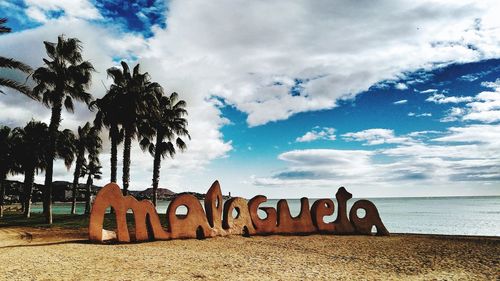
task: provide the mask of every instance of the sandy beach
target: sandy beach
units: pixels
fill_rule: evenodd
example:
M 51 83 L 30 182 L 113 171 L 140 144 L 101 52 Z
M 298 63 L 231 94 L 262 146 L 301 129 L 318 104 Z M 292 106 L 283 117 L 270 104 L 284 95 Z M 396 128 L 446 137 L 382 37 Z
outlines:
M 107 245 L 89 244 L 85 229 L 6 227 L 0 229 L 0 280 L 7 280 L 404 280 L 494 280 L 500 278 L 500 237 L 465 237 L 426 235 L 410 235 L 396 234 L 389 237 L 343 236 L 312 235 L 308 236 L 275 236 L 247 238 L 236 236 L 199 240 L 184 240 L 160 241 L 135 244 Z

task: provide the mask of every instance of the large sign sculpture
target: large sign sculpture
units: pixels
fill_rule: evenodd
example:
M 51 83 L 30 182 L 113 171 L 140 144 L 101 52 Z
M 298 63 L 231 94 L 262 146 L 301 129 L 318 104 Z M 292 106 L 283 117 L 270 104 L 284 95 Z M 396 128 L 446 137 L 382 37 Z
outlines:
M 334 214 L 334 202 L 329 199 L 320 199 L 314 202 L 310 209 L 308 198 L 301 198 L 301 210 L 298 216 L 292 217 L 286 199 L 279 200 L 276 209 L 271 207 L 258 207 L 267 200 L 266 196 L 257 195 L 249 201 L 239 197 L 232 198 L 224 202 L 219 183 L 215 181 L 207 193 L 204 202 L 204 208 L 196 197 L 190 194 L 182 194 L 174 198 L 167 210 L 167 221 L 166 228 L 163 227 L 153 204 L 148 200 L 139 201 L 131 196 L 123 196 L 119 186 L 114 183 L 107 184 L 97 195 L 91 211 L 89 230 L 89 237 L 91 241 L 102 242 L 115 239 L 119 242 L 177 239 L 182 238 L 196 238 L 201 239 L 209 237 L 232 235 L 240 235 L 303 234 L 321 233 L 328 234 L 359 234 L 372 235 L 372 227 L 376 227 L 376 235 L 390 235 L 382 222 L 377 209 L 373 203 L 367 200 L 360 200 L 354 203 L 347 216 L 347 202 L 353 196 L 342 187 L 335 193 L 338 204 L 336 221 L 325 223 L 323 217 Z M 113 207 L 116 220 L 116 232 L 103 229 L 104 215 L 108 207 Z M 135 239 L 131 239 L 127 224 L 127 213 L 128 209 L 132 210 L 135 224 Z M 187 215 L 176 215 L 176 209 L 181 206 L 187 207 Z M 266 213 L 266 217 L 262 220 L 256 212 L 260 209 Z M 363 209 L 366 214 L 362 217 L 358 216 L 358 209 Z M 238 215 L 233 216 L 234 209 Z

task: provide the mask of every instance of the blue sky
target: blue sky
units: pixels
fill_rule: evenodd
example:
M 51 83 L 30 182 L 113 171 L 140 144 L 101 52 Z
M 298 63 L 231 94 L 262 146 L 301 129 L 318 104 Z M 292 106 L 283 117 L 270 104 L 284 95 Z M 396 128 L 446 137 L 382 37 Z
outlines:
M 271 197 L 332 196 L 339 186 L 345 186 L 356 195 L 372 197 L 395 196 L 500 195 L 500 22 L 494 12 L 496 1 L 451 3 L 440 1 L 421 3 L 394 1 L 365 4 L 346 1 L 278 1 L 244 3 L 237 1 L 101 1 L 9 0 L 0 3 L 0 7 L 14 32 L 0 38 L 0 54 L 22 59 L 37 68 L 42 62 L 44 40 L 54 41 L 59 34 L 79 38 L 84 44 L 84 54 L 97 68 L 92 89 L 94 96 L 101 97 L 110 83 L 105 74 L 106 69 L 124 60 L 132 64 L 138 63 L 169 91 L 177 91 L 188 102 L 190 128 L 193 138 L 186 153 L 164 160 L 160 185 L 178 191 L 186 189 L 203 192 L 215 178 L 220 180 L 224 191 L 249 197 L 258 193 Z M 0 119 L 5 125 L 20 126 L 33 117 L 48 122 L 49 112 L 44 107 L 10 92 L 0 103 Z M 132 189 L 142 189 L 150 186 L 152 159 L 135 145 L 132 163 Z M 74 114 L 63 113 L 63 126 L 72 129 L 94 116 L 80 105 Z M 69 180 L 71 176 L 59 162 L 55 179 Z M 108 168 L 109 148 L 106 142 L 102 157 L 105 174 Z
M 222 131 L 225 137 L 232 140 L 236 151 L 231 152 L 249 158 L 258 151 L 269 153 L 273 152 L 283 152 L 293 148 L 307 149 L 314 148 L 328 148 L 351 149 L 360 147 L 358 143 L 339 138 L 334 141 L 327 139 L 320 139 L 308 142 L 297 143 L 296 138 L 318 127 L 317 132 L 323 128 L 335 128 L 336 135 L 375 128 L 383 128 L 392 129 L 397 134 L 406 134 L 417 131 L 433 130 L 442 131 L 451 126 L 456 126 L 463 123 L 459 120 L 442 122 L 451 108 L 458 103 L 448 103 L 440 104 L 427 100 L 435 94 L 441 93 L 447 97 L 455 96 L 472 97 L 476 94 L 487 89 L 482 83 L 489 81 L 495 81 L 500 75 L 500 59 L 492 59 L 475 63 L 457 64 L 426 72 L 424 81 L 412 84 L 415 79 L 419 79 L 420 74 L 408 74 L 412 78 L 395 81 L 384 81 L 359 94 L 355 99 L 343 101 L 335 109 L 312 112 L 300 113 L 283 121 L 270 123 L 263 126 L 248 127 L 246 123 L 246 115 L 231 106 L 223 106 L 222 111 L 223 115 L 230 120 L 231 124 L 223 127 Z M 394 88 L 397 83 L 403 84 L 408 88 L 402 89 Z M 432 93 L 421 93 L 431 89 Z M 478 122 L 467 122 L 473 124 Z

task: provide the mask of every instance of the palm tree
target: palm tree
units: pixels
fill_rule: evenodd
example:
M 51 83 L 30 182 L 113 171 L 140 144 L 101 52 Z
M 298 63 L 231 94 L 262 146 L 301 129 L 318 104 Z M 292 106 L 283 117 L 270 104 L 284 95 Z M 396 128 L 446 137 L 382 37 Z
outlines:
M 64 106 L 68 111 L 73 112 L 73 100 L 82 101 L 89 105 L 93 96 L 85 91 L 90 87 L 91 81 L 91 75 L 94 69 L 91 63 L 87 61 L 83 61 L 81 53 L 82 49 L 81 42 L 75 38 L 71 38 L 65 39 L 61 34 L 58 38 L 58 43 L 44 42 L 45 47 L 48 57 L 52 60 L 43 59 L 45 66 L 35 70 L 33 78 L 37 83 L 33 90 L 34 95 L 42 98 L 42 102 L 52 110 L 49 128 L 49 135 L 50 145 L 47 152 L 47 166 L 45 180 L 44 212 L 48 223 L 52 224 L 52 189 L 53 163 L 56 153 L 56 136 L 61 120 L 62 107 Z
M 149 73 L 140 73 L 139 64 L 135 66 L 131 75 L 128 65 L 122 61 L 122 70 L 115 67 L 108 69 L 108 75 L 112 77 L 114 82 L 111 86 L 109 91 L 116 94 L 116 106 L 115 110 L 120 113 L 118 118 L 124 132 L 123 170 L 123 191 L 124 195 L 128 194 L 128 190 L 130 178 L 130 162 L 131 142 L 138 134 L 137 127 L 142 117 L 150 113 L 149 112 L 157 107 L 158 102 L 156 98 L 156 93 L 161 92 L 161 87 L 158 83 L 150 82 Z
M 76 200 L 77 190 L 79 182 L 78 181 L 81 175 L 81 171 L 82 167 L 85 163 L 85 153 L 95 150 L 101 147 L 102 142 L 95 127 L 92 127 L 88 121 L 83 127 L 81 126 L 78 127 L 78 135 L 75 141 L 75 146 L 76 160 L 72 190 L 72 203 L 71 214 L 75 214 L 76 210 Z
M 145 121 L 146 125 L 141 127 L 148 131 L 147 127 L 150 125 L 154 135 L 156 135 L 156 140 L 153 144 L 150 137 L 143 138 L 140 143 L 141 147 L 144 151 L 147 149 L 154 158 L 153 175 L 152 183 L 153 189 L 153 204 L 157 206 L 157 192 L 160 174 L 161 160 L 168 155 L 173 158 L 176 153 L 175 146 L 182 151 L 186 149 L 186 145 L 181 136 L 187 136 L 190 140 L 190 136 L 186 128 L 188 123 L 184 116 L 187 115 L 185 100 L 178 100 L 178 94 L 174 92 L 168 97 L 158 93 L 157 98 L 159 102 L 158 110 L 153 111 Z M 148 135 L 146 132 L 144 135 Z
M 95 151 L 97 152 L 89 153 L 88 159 L 88 163 L 86 163 L 82 166 L 81 177 L 87 176 L 86 189 L 86 197 L 85 214 L 90 214 L 91 208 L 91 188 L 93 184 L 93 179 L 101 179 L 101 170 L 102 166 L 100 164 L 98 156 L 98 150 Z
M 28 218 L 30 217 L 32 194 L 35 175 L 44 170 L 46 166 L 46 154 L 45 152 L 49 145 L 48 132 L 48 126 L 42 122 L 32 120 L 23 128 L 15 128 L 13 131 L 14 149 L 13 150 L 16 161 L 20 165 L 20 170 L 24 175 L 24 203 L 24 215 Z
M 27 74 L 30 74 L 32 71 L 31 67 L 19 61 L 13 59 L 0 56 L 0 68 L 6 68 L 18 70 Z M 7 87 L 18 91 L 22 93 L 31 98 L 36 98 L 32 93 L 31 89 L 27 86 L 16 81 L 5 77 L 0 77 L 0 86 Z M 7 19 L 5 18 L 0 18 L 0 34 L 3 34 L 11 32 L 11 29 L 5 26 Z M 0 94 L 4 92 L 0 90 Z
M 0 217 L 3 217 L 3 213 L 5 196 L 5 180 L 7 176 L 14 168 L 14 160 L 12 151 L 13 143 L 13 136 L 11 128 L 7 126 L 0 126 Z
M 109 138 L 111 141 L 111 170 L 110 181 L 117 183 L 117 147 L 123 140 L 123 130 L 119 126 L 120 122 L 119 121 L 120 112 L 116 109 L 118 89 L 114 88 L 106 94 L 103 98 L 93 101 L 90 105 L 91 110 L 97 109 L 96 116 L 94 122 L 94 127 L 100 131 L 104 125 L 109 131 Z

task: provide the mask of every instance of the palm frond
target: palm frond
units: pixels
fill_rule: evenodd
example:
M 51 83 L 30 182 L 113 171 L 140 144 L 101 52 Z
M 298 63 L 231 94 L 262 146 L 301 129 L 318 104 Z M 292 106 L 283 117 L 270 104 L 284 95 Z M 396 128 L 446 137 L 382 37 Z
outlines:
M 4 78 L 0 77 L 0 87 L 7 87 L 15 90 L 20 92 L 33 99 L 36 99 L 36 96 L 33 95 L 33 93 L 29 87 L 14 80 Z
M 14 69 L 19 70 L 23 72 L 28 73 L 32 72 L 32 68 L 29 66 L 19 61 L 15 60 L 11 58 L 1 57 L 0 55 L 0 67 Z
M 179 137 L 176 140 L 176 146 L 182 151 L 184 151 L 187 147 L 184 141 Z
M 63 37 L 62 35 L 58 37 L 58 41 L 57 50 L 60 56 L 65 59 L 72 64 L 76 64 L 82 61 L 82 57 L 81 54 L 82 48 L 81 41 L 76 38 L 72 38 L 64 39 L 64 35 Z
M 140 75 L 140 64 L 137 64 L 133 69 L 133 76 L 137 76 Z
M 66 129 L 58 133 L 57 137 L 56 146 L 56 153 L 58 157 L 64 160 L 65 165 L 68 170 L 75 158 L 75 135 L 70 129 Z
M 147 138 L 143 138 L 139 143 L 141 150 L 146 151 L 149 147 L 151 143 L 149 139 Z
M 54 60 L 55 59 L 57 55 L 56 50 L 56 44 L 51 42 L 45 41 L 43 42 L 46 50 L 46 52 L 49 57 L 50 58 Z
M 64 101 L 64 106 L 69 112 L 73 113 L 74 111 L 74 105 L 71 97 L 69 96 L 67 96 Z
M 122 61 L 121 63 L 123 70 L 123 75 L 125 80 L 130 80 L 131 78 L 130 70 L 128 64 L 126 62 Z
M 0 33 L 9 33 L 11 32 L 11 28 L 10 28 L 3 25 L 8 22 L 7 18 L 0 18 Z

